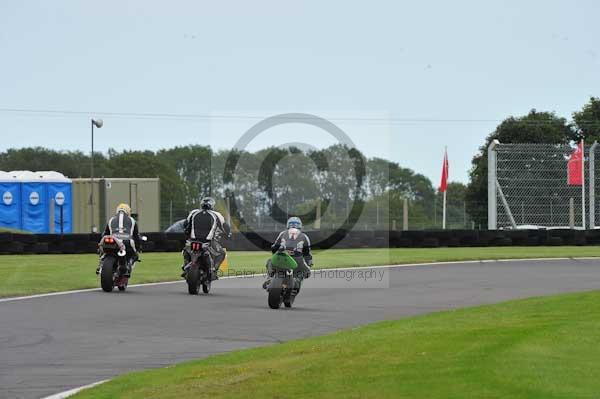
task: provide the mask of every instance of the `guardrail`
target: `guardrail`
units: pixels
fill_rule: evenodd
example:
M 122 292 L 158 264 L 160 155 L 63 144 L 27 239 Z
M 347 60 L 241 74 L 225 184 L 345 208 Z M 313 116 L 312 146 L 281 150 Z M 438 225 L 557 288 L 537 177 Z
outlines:
M 388 247 L 425 248 L 448 247 L 515 246 L 531 246 L 548 245 L 552 246 L 571 245 L 600 245 L 600 230 L 567 230 L 493 230 L 399 231 L 360 231 L 338 232 L 317 231 L 308 233 L 312 241 L 314 249 L 343 248 L 384 248 Z M 100 234 L 67 234 L 63 235 L 45 234 L 0 233 L 0 254 L 72 254 L 95 253 Z M 224 243 L 229 250 L 267 250 L 279 232 L 260 232 L 246 234 L 234 233 L 232 238 Z M 181 233 L 145 233 L 149 240 L 143 244 L 143 252 L 179 252 L 183 247 L 186 237 Z

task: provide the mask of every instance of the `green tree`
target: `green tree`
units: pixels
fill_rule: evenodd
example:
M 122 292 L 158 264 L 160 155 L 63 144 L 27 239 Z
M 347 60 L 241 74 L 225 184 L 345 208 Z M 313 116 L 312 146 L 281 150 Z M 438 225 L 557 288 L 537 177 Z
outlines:
M 581 111 L 575 112 L 573 114 L 573 118 L 575 125 L 579 132 L 585 136 L 587 142 L 600 141 L 600 98 L 591 97 L 590 101 L 585 105 Z
M 34 171 L 53 170 L 58 171 L 71 178 L 90 176 L 90 156 L 79 151 L 58 151 L 37 147 L 32 148 L 10 149 L 0 154 L 0 170 L 8 171 L 17 170 L 29 170 Z M 101 153 L 95 153 L 94 160 L 95 176 L 106 176 L 109 171 L 106 157 Z
M 182 147 L 176 147 L 164 150 L 159 150 L 156 154 L 157 158 L 167 164 L 174 169 L 184 184 L 184 196 L 182 200 L 186 208 L 190 209 L 198 206 L 200 200 L 203 196 L 212 195 L 211 189 L 212 157 L 212 151 L 210 147 L 197 145 L 191 145 Z
M 487 178 L 488 174 L 487 163 L 487 148 L 495 138 L 502 143 L 534 143 L 565 144 L 574 139 L 576 135 L 565 119 L 557 116 L 552 112 L 539 112 L 533 109 L 526 116 L 518 117 L 509 117 L 499 124 L 493 133 L 487 136 L 486 140 L 472 160 L 472 167 L 470 173 L 470 181 L 468 185 L 466 194 L 467 210 L 477 223 L 487 227 Z

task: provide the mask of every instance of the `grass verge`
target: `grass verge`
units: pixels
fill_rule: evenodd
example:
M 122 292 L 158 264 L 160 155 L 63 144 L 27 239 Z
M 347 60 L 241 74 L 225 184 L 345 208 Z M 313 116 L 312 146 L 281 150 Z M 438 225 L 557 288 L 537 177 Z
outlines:
M 361 266 L 491 259 L 566 257 L 600 256 L 600 249 L 593 247 L 563 246 L 565 247 L 495 247 L 473 248 L 442 248 L 426 249 L 414 248 L 329 250 L 323 251 L 315 251 L 315 266 L 321 268 Z M 99 283 L 94 271 L 98 262 L 98 256 L 91 254 L 84 255 L 8 255 L 0 256 L 0 297 L 27 295 L 77 289 L 98 287 Z M 179 278 L 181 259 L 180 253 L 149 253 L 142 255 L 143 262 L 137 265 L 130 284 L 175 280 Z M 252 272 L 262 272 L 269 253 L 263 252 L 233 252 L 229 253 L 229 273 Z
M 529 299 L 434 314 L 395 321 L 388 321 L 324 336 L 229 353 L 165 368 L 128 374 L 76 395 L 76 399 L 131 398 L 253 398 L 484 398 L 594 398 L 600 391 L 600 318 L 600 291 Z

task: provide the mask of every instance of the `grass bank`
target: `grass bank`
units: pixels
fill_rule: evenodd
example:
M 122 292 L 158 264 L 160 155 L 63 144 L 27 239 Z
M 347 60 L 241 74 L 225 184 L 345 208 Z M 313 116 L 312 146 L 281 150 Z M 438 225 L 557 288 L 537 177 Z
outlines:
M 133 398 L 253 398 L 476 398 L 595 398 L 600 391 L 600 291 L 530 299 L 440 313 L 396 321 L 389 321 L 319 337 L 235 352 L 165 368 L 128 374 L 76 395 L 76 399 Z

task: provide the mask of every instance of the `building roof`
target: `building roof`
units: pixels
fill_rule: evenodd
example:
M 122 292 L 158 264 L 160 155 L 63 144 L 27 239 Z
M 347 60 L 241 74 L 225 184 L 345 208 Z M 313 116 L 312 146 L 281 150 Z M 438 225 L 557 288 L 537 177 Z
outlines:
M 7 173 L 12 181 L 25 182 L 62 182 L 67 183 L 72 181 L 63 175 L 64 174 L 54 171 L 22 171 L 12 171 Z

